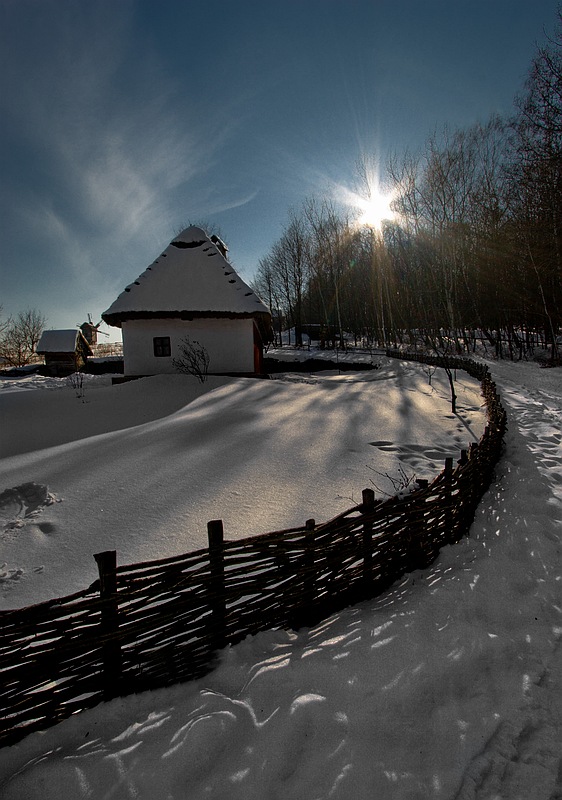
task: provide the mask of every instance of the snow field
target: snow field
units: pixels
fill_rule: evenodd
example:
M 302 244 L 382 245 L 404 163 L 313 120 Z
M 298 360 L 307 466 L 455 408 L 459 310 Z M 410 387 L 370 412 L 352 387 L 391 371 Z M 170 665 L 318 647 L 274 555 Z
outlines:
M 98 576 L 92 553 L 117 549 L 119 563 L 133 563 L 174 555 L 207 546 L 207 521 L 223 517 L 227 539 L 301 525 L 311 516 L 322 522 L 359 502 L 362 490 L 373 480 L 382 491 L 395 492 L 385 474 L 396 475 L 401 465 L 410 477 L 432 478 L 442 469 L 446 456 L 458 457 L 461 449 L 480 437 L 485 422 L 478 383 L 467 377 L 459 380 L 459 416 L 451 415 L 444 381 L 429 384 L 420 367 L 387 360 L 381 370 L 343 375 L 291 376 L 291 380 L 211 379 L 204 386 L 189 376 L 158 376 L 116 386 L 88 390 L 83 404 L 68 386 L 58 391 L 35 391 L 0 394 L 0 409 L 6 408 L 10 421 L 6 445 L 12 455 L 0 461 L 0 489 L 14 490 L 29 483 L 44 487 L 57 501 L 31 516 L 0 505 L 0 519 L 4 524 L 1 561 L 10 575 L 0 590 L 0 607 L 9 608 L 68 594 L 88 586 Z M 62 553 L 66 569 L 60 569 Z
M 0 752 L 0 796 L 5 800 L 68 798 L 256 799 L 421 800 L 427 798 L 474 800 L 553 800 L 562 794 L 562 662 L 561 461 L 560 457 L 562 388 L 553 371 L 539 371 L 535 365 L 492 365 L 509 417 L 505 454 L 497 469 L 497 480 L 483 499 L 469 538 L 445 548 L 430 569 L 405 576 L 385 595 L 342 611 L 311 629 L 262 633 L 223 651 L 218 669 L 199 681 L 104 704 Z M 423 457 L 430 449 L 445 450 L 450 438 L 435 432 L 434 419 L 425 430 L 427 450 L 416 450 L 408 415 L 417 406 L 413 395 L 425 385 L 415 368 L 388 365 L 386 381 L 399 400 L 390 407 L 405 437 L 376 434 L 374 451 L 396 464 Z M 452 441 L 459 433 L 456 420 L 448 420 Z M 41 515 L 57 511 L 65 504 L 47 506 Z M 346 401 L 344 420 L 356 419 Z M 18 472 L 12 486 L 32 474 Z

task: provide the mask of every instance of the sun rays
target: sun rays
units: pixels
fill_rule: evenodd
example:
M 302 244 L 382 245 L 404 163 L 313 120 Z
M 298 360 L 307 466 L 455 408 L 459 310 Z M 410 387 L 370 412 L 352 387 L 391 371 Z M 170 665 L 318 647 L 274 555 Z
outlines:
M 379 168 L 377 163 L 368 163 L 372 160 L 363 156 L 357 167 L 359 186 L 356 190 L 351 190 L 342 186 L 337 187 L 337 200 L 355 211 L 356 215 L 356 223 L 360 226 L 365 226 L 377 231 L 381 231 L 384 223 L 394 221 L 397 216 L 393 206 L 396 195 L 395 191 L 387 191 L 381 183 L 379 175 Z
M 392 208 L 393 195 L 383 193 L 376 189 L 365 199 L 358 197 L 358 207 L 361 209 L 362 213 L 358 220 L 359 224 L 374 228 L 380 230 L 384 221 L 391 221 L 395 218 L 395 214 Z

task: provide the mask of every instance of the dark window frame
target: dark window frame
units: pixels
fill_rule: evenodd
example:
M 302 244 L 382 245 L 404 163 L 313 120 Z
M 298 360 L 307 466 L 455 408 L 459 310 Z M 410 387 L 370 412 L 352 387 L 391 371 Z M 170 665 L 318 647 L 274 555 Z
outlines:
M 171 357 L 171 341 L 169 336 L 161 336 L 159 337 L 153 337 L 153 349 L 154 357 L 160 358 L 161 357 Z

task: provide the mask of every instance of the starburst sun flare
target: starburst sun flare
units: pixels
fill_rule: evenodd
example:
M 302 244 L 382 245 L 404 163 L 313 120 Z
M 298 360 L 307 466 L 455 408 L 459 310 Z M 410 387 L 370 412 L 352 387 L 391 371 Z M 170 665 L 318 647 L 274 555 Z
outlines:
M 372 192 L 368 198 L 359 198 L 357 205 L 361 209 L 362 213 L 358 221 L 360 225 L 365 225 L 380 230 L 384 220 L 394 220 L 395 214 L 391 207 L 393 196 L 392 194 L 385 194 L 377 190 Z
M 356 220 L 356 225 L 369 227 L 380 232 L 384 221 L 394 221 L 397 216 L 391 205 L 395 199 L 395 191 L 385 192 L 380 189 L 378 180 L 372 179 L 368 181 L 368 190 L 363 193 L 359 193 L 342 186 L 338 186 L 335 195 L 343 205 L 354 208 L 360 212 Z

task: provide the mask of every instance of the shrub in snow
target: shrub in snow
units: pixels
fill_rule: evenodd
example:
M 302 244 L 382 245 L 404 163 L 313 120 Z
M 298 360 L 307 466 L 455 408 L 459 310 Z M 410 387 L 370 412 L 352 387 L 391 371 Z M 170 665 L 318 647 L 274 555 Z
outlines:
M 79 372 L 71 374 L 68 378 L 69 384 L 74 390 L 77 398 L 85 402 L 84 397 L 85 397 L 84 374 Z
M 380 472 L 371 466 L 367 465 L 375 474 L 389 481 L 393 488 L 393 494 L 390 494 L 379 487 L 374 480 L 370 481 L 373 486 L 379 493 L 389 497 L 393 496 L 402 497 L 409 493 L 414 491 L 419 488 L 421 484 L 416 477 L 415 473 L 410 475 L 405 471 L 403 467 L 399 465 L 397 475 L 392 475 L 387 472 Z
M 173 358 L 172 363 L 175 370 L 179 372 L 192 375 L 196 377 L 203 383 L 206 381 L 210 359 L 207 349 L 197 340 L 192 341 L 187 337 L 182 339 L 178 348 L 179 353 L 179 357 Z

